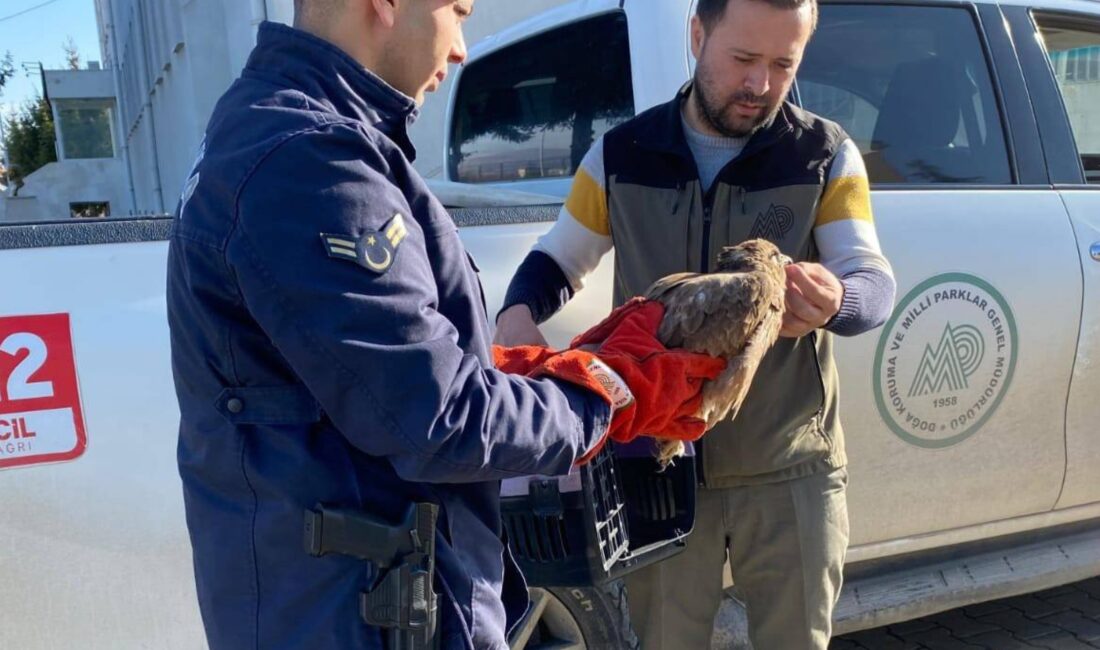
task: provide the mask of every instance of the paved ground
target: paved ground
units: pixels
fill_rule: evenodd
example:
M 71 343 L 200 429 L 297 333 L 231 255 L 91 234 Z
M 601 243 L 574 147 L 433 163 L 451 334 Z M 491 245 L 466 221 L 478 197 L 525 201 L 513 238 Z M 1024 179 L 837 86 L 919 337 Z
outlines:
M 1093 650 L 1100 647 L 1100 577 L 1032 594 L 967 607 L 892 626 L 850 634 L 833 640 L 829 650 L 1014 650 L 1018 649 Z

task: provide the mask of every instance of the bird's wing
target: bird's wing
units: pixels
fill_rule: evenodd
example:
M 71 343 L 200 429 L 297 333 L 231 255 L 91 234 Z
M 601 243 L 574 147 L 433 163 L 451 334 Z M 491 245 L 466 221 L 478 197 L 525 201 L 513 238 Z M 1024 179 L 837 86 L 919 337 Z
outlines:
M 657 280 L 647 289 L 645 297 L 649 299 L 662 300 L 665 295 L 671 291 L 675 290 L 683 283 L 697 278 L 706 277 L 702 274 L 696 273 L 678 273 L 665 276 Z
M 761 273 L 683 274 L 667 277 L 653 284 L 646 296 L 658 300 L 667 307 L 658 335 L 664 345 L 726 357 L 739 353 L 746 341 L 763 317 L 770 300 L 769 279 Z
M 783 309 L 768 308 L 740 353 L 728 358 L 728 365 L 721 375 L 714 380 L 706 383 L 703 388 L 703 398 L 698 416 L 706 422 L 708 430 L 722 420 L 734 418 L 738 412 L 741 404 L 748 391 L 762 358 L 775 342 L 782 324 Z

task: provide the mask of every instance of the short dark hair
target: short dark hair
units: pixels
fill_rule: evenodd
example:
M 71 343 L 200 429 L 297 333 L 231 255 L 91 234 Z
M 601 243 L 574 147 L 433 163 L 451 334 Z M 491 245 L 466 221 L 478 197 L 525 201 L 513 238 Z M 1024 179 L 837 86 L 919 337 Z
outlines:
M 696 14 L 708 32 L 723 16 L 730 0 L 698 0 Z M 816 29 L 818 14 L 818 7 L 817 0 L 750 0 L 767 4 L 779 9 L 797 10 L 809 4 L 812 12 L 812 29 Z
M 296 26 L 301 26 L 307 24 L 327 21 L 335 10 L 343 6 L 345 0 L 294 0 L 295 19 L 294 20 Z

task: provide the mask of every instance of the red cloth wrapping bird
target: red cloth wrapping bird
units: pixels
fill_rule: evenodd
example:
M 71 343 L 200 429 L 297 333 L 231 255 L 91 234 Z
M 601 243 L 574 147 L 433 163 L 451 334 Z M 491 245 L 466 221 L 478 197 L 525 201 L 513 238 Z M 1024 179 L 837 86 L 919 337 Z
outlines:
M 501 371 L 533 377 L 552 377 L 575 384 L 601 395 L 615 411 L 606 437 L 617 442 L 629 442 L 642 434 L 664 439 L 695 440 L 706 431 L 706 422 L 696 417 L 702 398 L 701 392 L 704 382 L 716 378 L 724 369 L 727 363 L 722 359 L 680 350 L 668 350 L 657 338 L 656 334 L 666 310 L 659 302 L 637 298 L 612 312 L 605 320 L 573 340 L 570 348 L 559 352 L 536 346 L 506 348 L 494 346 L 495 363 Z M 602 441 L 582 461 L 586 461 L 602 447 Z

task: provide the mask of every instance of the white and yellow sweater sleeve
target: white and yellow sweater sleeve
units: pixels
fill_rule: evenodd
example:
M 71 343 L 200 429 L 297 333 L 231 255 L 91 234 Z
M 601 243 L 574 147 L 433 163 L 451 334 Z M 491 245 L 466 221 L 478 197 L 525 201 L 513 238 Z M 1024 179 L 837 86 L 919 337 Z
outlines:
M 597 140 L 583 159 L 575 175 L 570 192 L 553 227 L 537 241 L 534 249 L 551 257 L 563 271 L 575 292 L 583 287 L 585 277 L 595 270 L 603 256 L 612 249 L 604 171 L 603 137 Z
M 845 292 L 839 313 L 826 325 L 826 329 L 841 335 L 855 335 L 872 329 L 885 322 L 892 310 L 896 289 L 892 268 L 882 252 L 873 219 L 868 178 L 862 156 L 854 143 L 849 139 L 843 143 L 832 164 L 815 220 L 814 235 L 821 263 L 841 280 Z
M 873 268 L 892 275 L 891 267 L 882 253 L 873 218 L 867 173 L 861 154 L 850 138 L 843 143 L 833 162 L 815 222 L 814 235 L 822 264 L 840 278 L 858 269 Z

